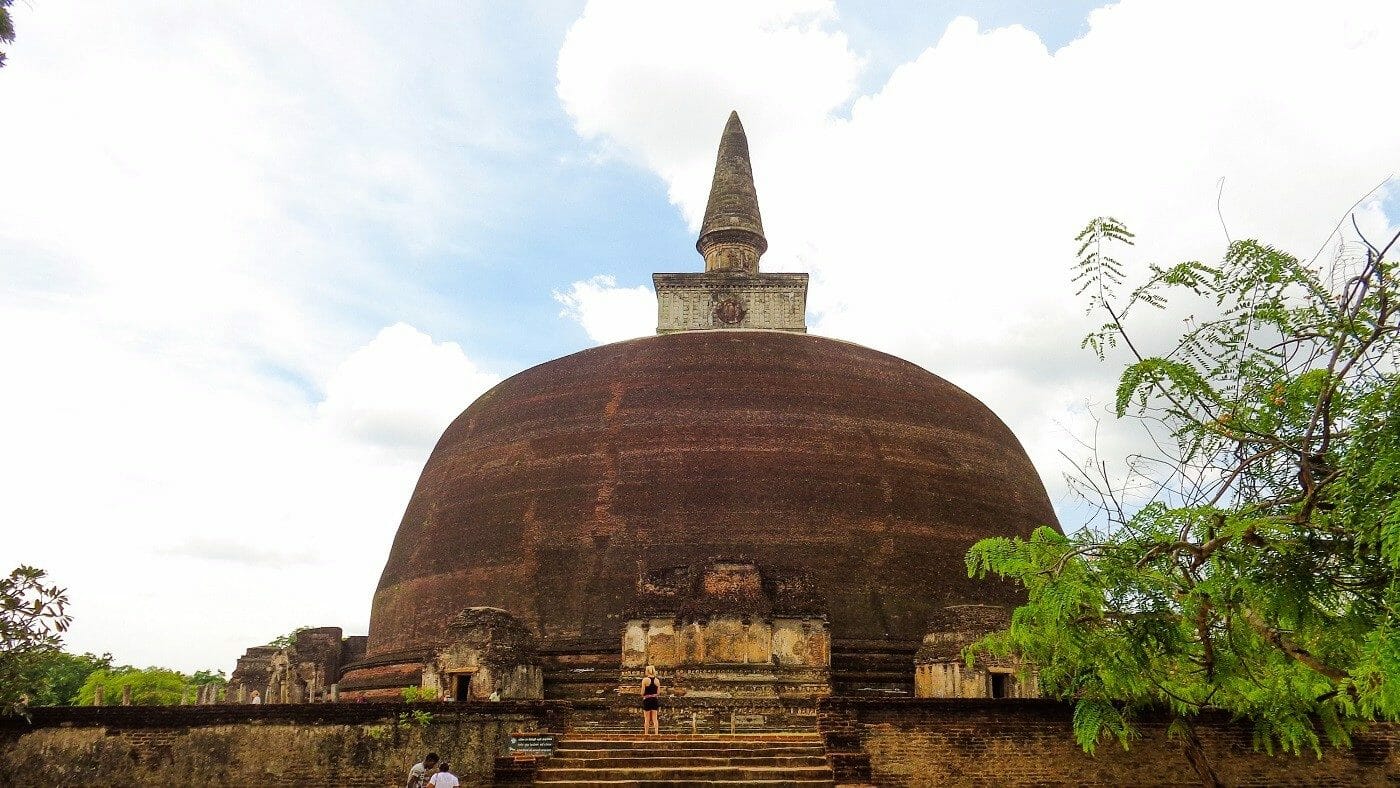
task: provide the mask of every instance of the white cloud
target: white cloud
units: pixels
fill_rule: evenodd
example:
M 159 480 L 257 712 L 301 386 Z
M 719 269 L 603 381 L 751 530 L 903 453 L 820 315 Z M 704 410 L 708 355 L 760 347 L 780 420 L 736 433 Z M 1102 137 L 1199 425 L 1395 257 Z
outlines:
M 87 321 L 25 309 L 0 310 L 0 360 L 27 385 L 5 386 L 0 426 L 7 450 L 0 453 L 0 526 L 4 533 L 1 560 L 38 564 L 69 589 L 76 620 L 66 642 L 77 650 L 113 651 L 121 661 L 228 669 L 244 648 L 306 623 L 344 626 L 362 634 L 372 589 L 402 512 L 433 442 L 447 422 L 497 377 L 479 370 L 454 343 L 439 343 L 408 325 L 390 326 L 344 360 L 329 378 L 325 402 L 310 405 L 300 391 L 247 371 L 169 362 Z M 166 632 L 197 632 L 193 643 L 171 644 Z
M 559 58 L 558 94 L 580 133 L 619 147 L 666 179 L 673 200 L 692 224 L 703 210 L 709 170 L 727 110 L 737 107 L 748 130 L 770 249 L 763 262 L 767 270 L 811 270 L 814 329 L 903 355 L 971 390 L 1009 421 L 1056 492 L 1066 429 L 1084 429 L 1083 402 L 1108 398 L 1115 365 L 1098 365 L 1076 347 L 1095 322 L 1084 316 L 1068 282 L 1074 232 L 1096 214 L 1118 215 L 1140 234 L 1135 258 L 1162 261 L 1218 257 L 1225 243 L 1215 204 L 1219 178 L 1225 178 L 1222 211 L 1233 237 L 1258 237 L 1310 258 L 1352 201 L 1400 166 L 1394 138 L 1400 107 L 1374 91 L 1389 78 L 1400 43 L 1400 5 L 1384 0 L 1353 0 L 1320 6 L 1308 3 L 1130 0 L 1093 12 L 1087 34 L 1054 53 L 1019 26 L 983 32 L 972 19 L 959 18 L 918 58 L 897 68 L 877 94 L 854 96 L 860 53 L 849 51 L 830 3 L 683 7 L 594 0 L 570 31 Z M 1395 221 L 1376 217 L 1380 201 L 1362 207 L 1373 227 Z M 1176 328 L 1159 320 L 1147 332 L 1160 338 Z
M 159 547 L 156 553 L 176 559 L 194 559 L 219 562 L 228 562 L 255 567 L 289 567 L 319 562 L 320 556 L 313 554 L 292 554 L 272 549 L 258 547 L 235 539 L 198 537 L 187 539 L 175 545 Z
M 70 592 L 75 622 L 66 639 L 71 649 L 114 652 L 120 661 L 190 668 L 227 667 L 242 648 L 309 621 L 355 625 L 370 601 L 366 583 L 379 569 L 425 453 L 411 458 L 391 455 L 323 427 L 298 389 L 222 361 L 165 358 L 149 352 L 142 336 L 134 338 L 89 318 L 28 307 L 0 309 L 0 358 L 11 376 L 0 395 L 0 477 L 5 483 L 0 499 L 1 557 L 8 566 L 22 561 L 43 567 Z M 170 632 L 194 633 L 183 644 L 170 641 Z M 363 600 L 346 615 L 344 599 Z
M 651 289 L 644 286 L 628 288 L 618 286 L 614 277 L 606 275 L 598 275 L 586 280 L 573 282 L 568 292 L 553 291 L 553 298 L 565 307 L 559 315 L 576 321 L 582 326 L 590 339 L 597 343 L 608 343 L 647 335 L 654 332 L 656 323 L 656 298 Z
M 663 176 L 693 227 L 698 227 L 714 161 L 714 146 L 729 110 L 739 108 L 745 120 L 772 130 L 775 140 L 819 123 L 851 96 L 861 60 L 849 51 L 844 33 L 827 30 L 836 13 L 833 3 L 823 0 L 786 0 L 753 4 L 744 0 L 721 0 L 699 4 L 635 2 L 590 3 L 567 35 L 558 60 L 558 94 L 582 135 L 607 139 Z M 699 206 L 690 197 L 701 194 Z
M 382 329 L 370 343 L 352 353 L 329 377 L 324 401 L 318 405 L 318 415 L 333 428 L 373 444 L 423 457 L 449 423 L 472 401 L 500 380 L 500 376 L 480 370 L 454 342 L 435 343 L 431 337 L 406 324 L 401 323 Z
M 371 10 L 307 4 L 273 8 L 207 4 L 139 8 L 55 2 L 17 10 L 21 32 L 0 79 L 6 153 L 0 239 L 0 572 L 22 561 L 41 566 L 70 591 L 75 622 L 66 639 L 71 649 L 113 652 L 120 662 L 227 670 L 244 648 L 302 624 L 340 625 L 363 634 L 373 585 L 423 461 L 442 426 L 496 377 L 479 369 L 455 343 L 438 343 L 407 325 L 392 325 L 366 345 L 368 328 L 442 311 L 441 301 L 404 273 L 456 255 L 464 216 L 483 217 L 495 203 L 471 199 L 493 185 L 484 173 L 461 178 L 472 145 L 512 144 L 467 78 L 491 56 L 480 48 L 458 58 L 404 57 L 397 36 L 453 54 L 478 42 L 471 15 L 426 14 L 384 25 Z

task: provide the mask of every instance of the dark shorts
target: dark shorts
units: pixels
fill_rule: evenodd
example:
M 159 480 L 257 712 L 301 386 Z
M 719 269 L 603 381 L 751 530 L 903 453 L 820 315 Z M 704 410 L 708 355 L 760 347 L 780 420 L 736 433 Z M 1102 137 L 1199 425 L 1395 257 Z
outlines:
M 644 696 L 642 706 L 643 710 L 648 711 L 654 711 L 658 710 L 660 705 L 658 696 L 652 695 L 654 696 Z

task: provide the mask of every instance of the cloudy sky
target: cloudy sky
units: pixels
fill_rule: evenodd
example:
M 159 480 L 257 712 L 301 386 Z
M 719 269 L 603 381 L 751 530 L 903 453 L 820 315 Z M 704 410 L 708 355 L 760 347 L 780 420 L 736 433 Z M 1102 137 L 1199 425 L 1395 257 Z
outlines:
M 980 396 L 1010 424 L 1031 452 L 1069 528 L 1078 512 L 1064 492 L 1061 457 L 1111 390 L 1114 371 L 1076 348 L 1091 326 L 1068 283 L 1075 231 L 1094 215 L 1115 214 L 1139 233 L 1138 261 L 1218 258 L 1226 237 L 1260 237 L 1309 258 L 1340 242 L 1329 233 L 1355 201 L 1361 226 L 1377 233 L 1400 222 L 1400 181 L 1372 189 L 1400 170 L 1400 104 L 1393 95 L 1400 8 L 1393 0 L 1041 2 L 998 0 L 425 3 L 313 2 L 278 4 L 42 0 L 13 6 L 18 37 L 0 81 L 0 565 L 37 564 L 71 592 L 70 649 L 112 652 L 120 662 L 229 670 L 242 649 L 305 623 L 365 632 L 371 592 L 418 471 L 440 430 L 477 395 L 504 377 L 564 353 L 653 331 L 652 271 L 700 270 L 693 243 L 720 131 L 731 108 L 747 125 L 769 241 L 765 269 L 811 272 L 811 330 L 908 357 Z

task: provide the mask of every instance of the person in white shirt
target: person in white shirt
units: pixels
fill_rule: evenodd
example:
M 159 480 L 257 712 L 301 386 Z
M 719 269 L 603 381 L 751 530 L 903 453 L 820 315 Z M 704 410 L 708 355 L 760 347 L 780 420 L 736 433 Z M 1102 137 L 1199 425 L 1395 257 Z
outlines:
M 428 783 L 431 788 L 459 788 L 460 782 L 456 776 L 450 773 L 450 764 L 444 761 L 439 767 L 439 771 L 431 777 Z

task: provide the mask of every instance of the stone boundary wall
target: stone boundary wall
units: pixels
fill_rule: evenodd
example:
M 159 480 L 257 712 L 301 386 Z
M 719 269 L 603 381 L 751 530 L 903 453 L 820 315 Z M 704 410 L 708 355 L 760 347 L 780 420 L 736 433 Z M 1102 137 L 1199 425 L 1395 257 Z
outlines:
M 445 755 L 465 785 L 487 784 L 500 777 L 495 763 L 512 731 L 564 731 L 629 710 L 610 702 L 504 701 L 497 703 L 364 703 L 150 707 L 57 707 L 33 709 L 33 721 L 0 717 L 0 785 L 162 786 L 191 784 L 380 786 L 400 784 L 409 766 L 430 749 Z M 1085 755 L 1072 740 L 1070 706 L 1047 700 L 919 699 L 831 697 L 817 702 L 817 720 L 840 778 L 896 786 L 971 785 L 1199 785 L 1178 743 L 1167 740 L 1165 719 L 1143 720 L 1140 737 L 1126 753 L 1114 743 L 1101 745 L 1096 756 Z M 1400 782 L 1400 725 L 1377 725 L 1357 735 L 1352 750 L 1324 750 L 1323 757 L 1267 756 L 1252 749 L 1250 728 L 1216 716 L 1197 727 L 1208 757 L 1226 785 L 1384 785 Z M 676 712 L 706 704 L 677 702 Z M 413 719 L 415 710 L 432 715 L 426 723 Z
M 1101 744 L 1094 757 L 1083 753 L 1071 736 L 1071 706 L 1053 700 L 860 698 L 836 697 L 819 700 L 819 723 L 840 778 L 866 779 L 880 786 L 1008 785 L 1201 785 L 1178 743 L 1166 739 L 1167 719 L 1144 719 L 1139 726 L 1141 735 L 1127 752 L 1115 743 Z M 1197 728 L 1208 758 L 1224 783 L 1233 786 L 1318 785 L 1327 786 L 1390 785 L 1400 780 L 1400 725 L 1381 724 L 1355 736 L 1352 750 L 1323 749 L 1323 756 L 1266 755 L 1253 749 L 1251 730 L 1222 716 L 1208 718 Z
M 20 718 L 0 718 L 0 785 L 166 786 L 171 785 L 299 785 L 376 786 L 401 785 L 409 767 L 431 749 L 445 757 L 465 785 L 488 784 L 493 780 L 495 758 L 505 752 L 511 731 L 565 731 L 570 704 L 553 701 L 504 701 L 497 703 L 336 703 L 272 705 L 53 707 L 32 709 L 32 724 Z M 432 715 L 426 722 L 415 711 Z

